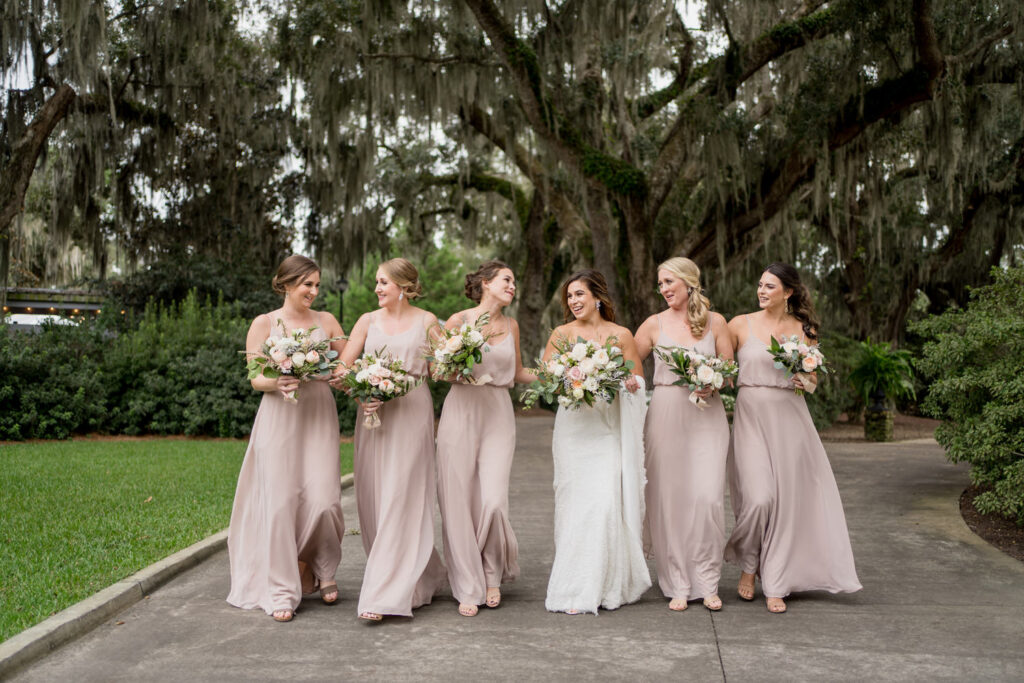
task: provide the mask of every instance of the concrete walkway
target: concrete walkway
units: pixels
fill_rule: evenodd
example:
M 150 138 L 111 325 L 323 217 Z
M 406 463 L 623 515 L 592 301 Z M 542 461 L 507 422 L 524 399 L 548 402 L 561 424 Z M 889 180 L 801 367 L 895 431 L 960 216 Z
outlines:
M 441 597 L 409 619 L 392 617 L 377 625 L 358 621 L 354 612 L 365 558 L 358 536 L 346 536 L 338 576 L 342 599 L 334 608 L 307 599 L 291 624 L 277 624 L 261 612 L 236 610 L 224 602 L 229 586 L 226 552 L 218 553 L 88 635 L 18 673 L 15 681 L 95 681 L 430 680 L 473 678 L 492 680 L 618 679 L 723 681 L 820 680 L 1024 680 L 1024 566 L 982 542 L 960 520 L 957 499 L 968 480 L 965 468 L 949 464 L 933 440 L 882 445 L 826 443 L 842 492 L 863 591 L 853 595 L 805 594 L 791 597 L 787 615 L 769 615 L 759 594 L 756 603 L 741 602 L 734 593 L 739 571 L 727 564 L 722 581 L 723 612 L 713 615 L 695 603 L 684 613 L 671 613 L 656 586 L 639 603 L 594 617 L 546 613 L 543 602 L 552 555 L 551 418 L 520 418 L 511 494 L 512 521 L 520 540 L 521 580 L 506 587 L 503 606 L 470 619 L 458 616 L 451 597 Z M 352 489 L 342 494 L 347 527 L 357 527 Z

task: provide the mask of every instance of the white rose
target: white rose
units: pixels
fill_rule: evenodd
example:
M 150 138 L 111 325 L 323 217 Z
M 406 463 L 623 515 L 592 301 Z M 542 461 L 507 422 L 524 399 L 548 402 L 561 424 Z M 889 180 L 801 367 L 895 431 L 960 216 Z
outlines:
M 572 402 L 570 398 L 566 396 L 560 395 L 557 399 L 559 405 L 563 407 L 567 407 L 571 406 Z
M 306 360 L 305 354 L 301 352 L 297 352 L 291 355 L 291 359 L 294 366 L 298 367 L 304 364 Z
M 289 356 L 284 350 L 277 346 L 274 346 L 270 351 L 270 356 L 275 362 L 279 363 L 285 360 Z
M 596 369 L 596 365 L 594 359 L 589 357 L 581 360 L 579 364 L 580 369 L 588 375 L 592 375 Z
M 453 354 L 457 352 L 461 349 L 463 345 L 461 336 L 455 336 L 448 339 L 445 345 L 445 348 L 448 352 Z
M 589 377 L 588 379 L 584 381 L 583 388 L 588 391 L 592 392 L 596 392 L 598 388 L 598 383 L 597 379 L 593 377 Z
M 798 346 L 796 342 L 791 341 L 787 341 L 782 344 L 782 349 L 787 353 L 791 353 L 797 350 Z
M 724 383 L 724 376 L 719 372 L 715 372 L 712 384 L 716 389 L 720 389 Z
M 565 366 L 552 360 L 548 362 L 547 368 L 550 373 L 556 377 L 561 377 L 565 370 Z
M 584 394 L 584 390 L 582 387 L 578 387 L 573 389 L 572 393 L 573 397 L 578 400 L 583 398 Z
M 583 343 L 576 343 L 572 349 L 569 354 L 572 359 L 578 361 L 582 361 L 587 355 L 587 345 Z
M 360 371 L 356 374 L 356 378 L 357 382 L 361 383 L 365 383 L 369 378 L 371 373 L 365 369 Z
M 593 361 L 596 366 L 602 368 L 606 366 L 610 360 L 608 352 L 603 348 L 596 350 L 593 356 Z
M 479 345 L 483 343 L 484 339 L 482 333 L 476 330 L 474 330 L 469 333 L 468 337 L 470 342 L 474 345 Z
M 713 369 L 706 365 L 702 365 L 697 370 L 697 378 L 700 383 L 704 385 L 708 385 L 712 383 L 715 373 Z
M 435 360 L 438 362 L 444 362 L 448 356 L 447 351 L 443 348 L 439 348 L 434 354 Z

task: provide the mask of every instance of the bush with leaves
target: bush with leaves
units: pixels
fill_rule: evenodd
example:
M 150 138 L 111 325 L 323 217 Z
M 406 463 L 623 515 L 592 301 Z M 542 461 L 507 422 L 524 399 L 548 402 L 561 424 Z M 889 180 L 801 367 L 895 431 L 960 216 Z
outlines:
M 110 342 L 101 329 L 93 325 L 71 326 L 45 324 L 39 332 L 16 332 L 4 325 L 0 325 L 0 440 L 15 440 L 39 438 L 66 438 L 73 433 L 102 430 L 107 416 L 107 401 L 111 388 L 101 369 L 101 364 Z
M 911 330 L 931 340 L 924 345 L 919 369 L 932 380 L 924 406 L 926 412 L 944 421 L 936 432 L 936 439 L 944 446 L 951 462 L 970 462 L 972 481 L 984 490 L 974 501 L 976 508 L 984 514 L 992 513 L 1011 519 L 1024 527 L 1024 267 L 992 270 L 993 283 L 971 291 L 971 301 L 966 309 L 952 309 L 914 324 Z

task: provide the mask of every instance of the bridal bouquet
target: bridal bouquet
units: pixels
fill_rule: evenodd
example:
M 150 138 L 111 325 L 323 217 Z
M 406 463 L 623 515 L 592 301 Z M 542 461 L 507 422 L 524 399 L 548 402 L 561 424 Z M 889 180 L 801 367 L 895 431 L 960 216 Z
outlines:
M 690 391 L 689 401 L 702 410 L 707 406 L 707 401 L 693 392 L 708 388 L 718 390 L 724 385 L 725 380 L 738 374 L 738 366 L 734 360 L 720 357 L 716 355 L 708 356 L 682 347 L 656 347 L 655 352 L 668 366 L 680 379 L 673 384 L 689 387 Z
M 773 336 L 768 351 L 772 356 L 775 368 L 785 371 L 787 378 L 796 375 L 805 380 L 811 372 L 819 371 L 824 374 L 830 372 L 824 365 L 825 359 L 817 344 L 807 344 L 802 342 L 798 336 L 784 337 L 781 342 Z M 804 385 L 808 393 L 813 393 L 817 384 L 807 381 Z M 796 394 L 802 394 L 804 390 L 796 389 Z
M 541 396 L 548 402 L 556 401 L 564 408 L 577 409 L 584 405 L 593 406 L 596 401 L 612 402 L 616 396 L 622 381 L 628 378 L 633 367 L 633 362 L 624 359 L 620 348 L 614 344 L 616 338 L 610 338 L 602 345 L 578 337 L 574 344 L 563 338 L 554 342 L 555 352 L 548 362 L 540 361 L 536 373 L 539 379 L 523 392 L 521 399 L 526 407 L 531 407 Z
M 338 366 L 338 352 L 330 348 L 331 343 L 345 337 L 333 337 L 320 340 L 312 340 L 312 333 L 318 326 L 313 326 L 307 329 L 299 328 L 282 337 L 271 336 L 264 342 L 258 355 L 243 351 L 249 357 L 247 363 L 248 377 L 249 381 L 260 375 L 275 379 L 283 375 L 291 375 L 303 381 L 314 379 L 327 379 L 334 368 Z M 286 402 L 297 403 L 297 389 L 285 395 Z M 279 318 L 278 325 L 284 327 L 282 322 Z
M 483 329 L 489 321 L 490 314 L 485 312 L 472 324 L 464 323 L 459 327 L 450 330 L 442 328 L 442 336 L 436 339 L 428 336 L 429 344 L 429 352 L 425 357 L 433 366 L 432 377 L 436 382 L 446 378 L 456 379 L 460 378 L 472 384 L 483 384 L 491 379 L 489 375 L 476 379 L 472 374 L 474 366 L 482 361 L 483 347 L 492 334 L 484 334 Z
M 402 361 L 391 357 L 383 348 L 373 353 L 365 353 L 353 362 L 343 380 L 346 392 L 352 397 L 365 401 L 375 399 L 385 402 L 406 395 L 420 384 L 423 380 L 409 374 L 404 370 Z M 375 413 L 365 416 L 364 425 L 367 429 L 373 429 L 382 425 L 379 416 Z

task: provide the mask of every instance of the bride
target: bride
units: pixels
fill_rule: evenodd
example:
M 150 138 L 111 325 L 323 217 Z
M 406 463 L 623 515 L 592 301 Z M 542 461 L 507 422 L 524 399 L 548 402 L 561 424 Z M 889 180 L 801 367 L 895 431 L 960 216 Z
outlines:
M 554 462 L 555 519 L 555 554 L 545 604 L 549 611 L 576 614 L 583 612 L 597 613 L 597 608 L 614 609 L 637 600 L 652 585 L 642 548 L 643 493 L 645 481 L 642 433 L 646 409 L 643 375 L 634 374 L 624 384 L 625 388 L 612 403 L 601 402 L 577 410 L 559 408 L 555 422 L 552 447 Z M 603 275 L 592 269 L 573 274 L 562 287 L 562 302 L 567 323 L 554 330 L 545 350 L 545 362 L 555 353 L 554 342 L 564 337 L 574 342 L 578 336 L 601 344 L 614 337 L 626 360 L 633 360 L 635 372 L 643 372 L 633 338 L 629 330 L 614 323 L 614 312 Z

